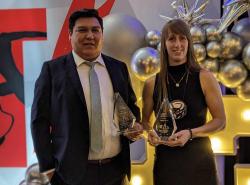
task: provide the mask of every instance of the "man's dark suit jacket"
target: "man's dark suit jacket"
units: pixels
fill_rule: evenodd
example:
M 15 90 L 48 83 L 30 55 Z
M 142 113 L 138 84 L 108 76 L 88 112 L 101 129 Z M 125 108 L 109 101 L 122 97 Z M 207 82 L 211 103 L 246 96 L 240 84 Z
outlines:
M 55 168 L 57 172 L 66 183 L 73 184 L 82 180 L 86 171 L 90 143 L 89 130 L 89 121 L 87 108 L 83 91 L 72 53 L 51 61 L 45 62 L 42 68 L 41 73 L 35 84 L 35 89 L 34 98 L 31 115 L 31 129 L 35 151 L 37 155 L 41 172 Z M 140 118 L 139 108 L 135 104 L 136 98 L 132 88 L 127 68 L 125 64 L 110 57 L 103 55 L 102 56 L 112 82 L 114 92 L 119 92 L 136 117 L 138 122 Z M 130 179 L 130 158 L 129 141 L 126 137 L 121 136 L 122 149 L 121 153 L 122 157 L 124 171 Z

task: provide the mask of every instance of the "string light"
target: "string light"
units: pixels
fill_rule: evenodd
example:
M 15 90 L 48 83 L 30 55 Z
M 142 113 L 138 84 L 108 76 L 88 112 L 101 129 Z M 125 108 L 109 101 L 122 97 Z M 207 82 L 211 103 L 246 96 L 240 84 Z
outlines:
M 243 110 L 242 117 L 245 121 L 249 121 L 250 119 L 250 109 L 248 109 L 244 111 Z
M 219 138 L 215 137 L 211 138 L 212 149 L 214 153 L 215 153 L 220 150 L 221 146 L 221 140 Z
M 131 181 L 132 183 L 132 185 L 142 185 L 142 180 L 141 176 L 137 175 L 136 175 L 134 176 L 133 176 Z
M 248 185 L 250 185 L 250 179 L 248 179 L 247 184 Z

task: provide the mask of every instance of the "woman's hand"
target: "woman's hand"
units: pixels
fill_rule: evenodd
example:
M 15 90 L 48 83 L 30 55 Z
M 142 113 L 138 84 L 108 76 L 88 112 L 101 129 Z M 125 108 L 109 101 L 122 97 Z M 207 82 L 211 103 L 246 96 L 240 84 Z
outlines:
M 163 143 L 160 138 L 154 130 L 150 130 L 146 132 L 148 132 L 148 141 L 150 145 L 154 146 L 158 146 L 159 144 L 163 144 Z
M 167 141 L 164 144 L 169 146 L 172 147 L 180 146 L 181 147 L 185 145 L 191 137 L 191 134 L 189 130 L 182 130 L 178 132 L 169 137 Z
M 133 141 L 135 141 L 139 139 L 143 138 L 143 127 L 140 123 L 136 122 L 135 122 L 134 126 L 133 126 L 131 131 L 128 131 L 128 133 L 124 134 L 127 138 Z

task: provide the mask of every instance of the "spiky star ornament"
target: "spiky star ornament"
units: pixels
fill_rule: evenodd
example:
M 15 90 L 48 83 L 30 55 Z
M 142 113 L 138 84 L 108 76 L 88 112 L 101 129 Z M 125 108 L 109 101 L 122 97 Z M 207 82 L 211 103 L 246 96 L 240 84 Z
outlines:
M 206 7 L 209 1 L 210 0 L 205 0 L 205 2 L 199 6 L 198 7 L 199 0 L 196 0 L 192 7 L 190 9 L 187 1 L 188 0 L 176 0 L 171 3 L 171 5 L 176 11 L 178 15 L 177 17 L 172 18 L 162 15 L 159 16 L 161 17 L 168 21 L 173 19 L 175 18 L 179 18 L 191 25 L 196 24 L 204 23 L 205 22 L 209 22 L 209 20 L 207 19 L 203 19 L 201 18 L 205 15 L 204 12 Z

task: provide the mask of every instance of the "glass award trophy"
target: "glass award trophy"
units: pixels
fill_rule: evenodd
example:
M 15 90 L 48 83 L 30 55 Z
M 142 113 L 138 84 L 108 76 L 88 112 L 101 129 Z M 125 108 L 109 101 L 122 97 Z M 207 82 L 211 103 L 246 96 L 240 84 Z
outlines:
M 118 125 L 119 126 L 118 133 L 119 134 L 126 134 L 136 132 L 133 128 L 134 124 L 136 120 L 136 118 L 127 105 L 119 93 L 115 93 L 114 98 L 115 98 L 114 107 L 114 112 L 116 113 Z
M 156 119 L 153 128 L 161 140 L 165 141 L 169 138 L 168 137 L 172 135 L 176 132 L 177 128 L 177 127 L 173 112 L 173 108 L 171 104 L 168 99 L 164 98 L 162 104 L 161 102 L 160 108 L 156 116 Z

